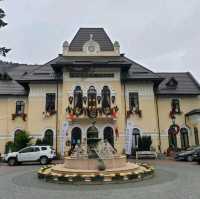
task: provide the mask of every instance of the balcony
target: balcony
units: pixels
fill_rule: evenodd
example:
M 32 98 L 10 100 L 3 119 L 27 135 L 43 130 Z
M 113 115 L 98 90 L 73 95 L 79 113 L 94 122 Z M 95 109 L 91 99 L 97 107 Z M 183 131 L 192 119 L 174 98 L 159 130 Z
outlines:
M 88 119 L 92 121 L 101 121 L 99 120 L 113 121 L 117 120 L 117 116 L 118 110 L 119 110 L 117 106 L 116 106 L 112 108 L 107 108 L 107 110 L 106 110 L 102 108 L 88 109 L 90 108 L 81 108 L 83 109 L 72 108 L 68 107 L 66 110 L 67 114 L 67 118 L 69 121 L 73 121 L 88 120 Z

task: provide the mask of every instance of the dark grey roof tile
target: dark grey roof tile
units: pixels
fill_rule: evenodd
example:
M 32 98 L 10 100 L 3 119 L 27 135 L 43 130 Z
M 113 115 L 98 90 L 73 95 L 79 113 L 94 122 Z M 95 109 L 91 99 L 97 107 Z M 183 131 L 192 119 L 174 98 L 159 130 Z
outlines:
M 200 94 L 200 87 L 198 83 L 192 75 L 188 72 L 185 72 L 181 73 L 158 73 L 159 75 L 160 76 L 164 78 L 164 79 L 159 86 L 158 90 L 158 94 L 195 94 L 197 95 Z M 173 78 L 177 81 L 177 83 L 176 87 L 171 87 L 166 84 Z
M 71 42 L 69 48 L 70 51 L 82 51 L 83 46 L 90 38 L 90 34 L 94 35 L 93 36 L 94 41 L 98 42 L 100 46 L 101 51 L 113 51 L 114 49 L 113 44 L 103 28 L 80 28 Z

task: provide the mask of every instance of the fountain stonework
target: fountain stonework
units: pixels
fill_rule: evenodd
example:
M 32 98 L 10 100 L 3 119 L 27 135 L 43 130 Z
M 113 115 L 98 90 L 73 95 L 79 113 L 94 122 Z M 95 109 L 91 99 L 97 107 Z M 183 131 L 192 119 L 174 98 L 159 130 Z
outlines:
M 64 158 L 64 164 L 58 164 L 54 166 L 45 166 L 41 168 L 38 172 L 38 177 L 41 179 L 46 179 L 47 181 L 64 183 L 81 184 L 93 184 L 114 183 L 118 183 L 132 181 L 136 181 L 151 177 L 153 176 L 154 170 L 150 165 L 146 164 L 138 164 L 127 162 L 126 156 L 117 154 L 115 150 L 107 141 L 103 141 L 99 139 L 92 139 L 87 142 L 75 146 L 71 155 Z

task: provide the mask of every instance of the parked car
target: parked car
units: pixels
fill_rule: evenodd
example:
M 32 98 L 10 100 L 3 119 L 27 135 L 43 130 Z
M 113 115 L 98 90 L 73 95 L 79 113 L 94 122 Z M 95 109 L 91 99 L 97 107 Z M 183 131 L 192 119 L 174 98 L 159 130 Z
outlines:
M 189 161 L 189 162 L 193 161 L 193 156 L 196 151 L 200 149 L 200 146 L 195 146 L 197 147 L 191 147 L 186 150 L 187 151 L 183 151 L 181 152 L 176 154 L 175 157 L 176 160 L 182 160 Z
M 193 155 L 193 160 L 198 162 L 200 165 L 200 149 L 198 149 L 198 151 L 197 149 Z
M 40 164 L 45 165 L 47 164 L 55 158 L 56 154 L 55 155 L 55 150 L 50 146 L 30 146 L 25 148 L 24 148 L 17 152 L 7 153 L 9 154 L 5 155 L 4 160 L 9 164 L 7 165 L 13 166 L 19 163 L 26 162 L 40 162 Z

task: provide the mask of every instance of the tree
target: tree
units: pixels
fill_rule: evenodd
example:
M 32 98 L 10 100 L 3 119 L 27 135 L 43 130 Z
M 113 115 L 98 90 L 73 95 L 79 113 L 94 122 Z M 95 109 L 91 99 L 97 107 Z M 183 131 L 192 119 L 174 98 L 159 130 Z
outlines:
M 8 24 L 2 19 L 6 16 L 4 10 L 0 8 L 0 28 L 4 27 Z M 5 57 L 6 55 L 11 49 L 9 49 L 5 47 L 0 47 L 0 55 L 1 55 Z M 1 1 L 3 0 L 0 0 Z
M 14 143 L 16 151 L 17 151 L 23 148 L 28 146 L 28 144 L 32 138 L 33 137 L 30 137 L 28 133 L 26 131 L 22 131 L 18 133 L 15 135 Z

